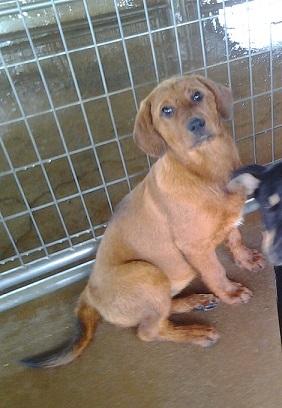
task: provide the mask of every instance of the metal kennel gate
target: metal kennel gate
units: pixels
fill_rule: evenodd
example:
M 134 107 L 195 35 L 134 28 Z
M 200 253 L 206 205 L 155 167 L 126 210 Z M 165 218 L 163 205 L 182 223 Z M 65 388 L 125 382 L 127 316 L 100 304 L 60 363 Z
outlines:
M 269 163 L 282 157 L 282 115 L 279 110 L 282 104 L 282 13 L 279 9 L 278 0 L 269 1 L 268 11 L 263 9 L 261 0 L 103 0 L 13 0 L 0 2 L 0 79 L 1 83 L 0 130 L 0 291 L 0 311 L 81 279 L 89 274 L 97 245 L 115 205 L 148 171 L 150 160 L 137 150 L 132 141 L 133 121 L 141 99 L 161 80 L 172 75 L 195 72 L 232 86 L 234 94 L 234 118 L 229 124 L 244 163 L 254 162 Z M 256 30 L 259 21 L 261 30 Z

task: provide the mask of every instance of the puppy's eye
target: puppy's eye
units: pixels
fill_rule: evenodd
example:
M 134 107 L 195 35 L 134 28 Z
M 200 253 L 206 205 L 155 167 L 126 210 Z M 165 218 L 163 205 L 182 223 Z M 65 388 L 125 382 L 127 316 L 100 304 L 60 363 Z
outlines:
M 191 98 L 193 102 L 201 102 L 203 98 L 203 94 L 199 91 L 195 91 L 192 95 L 193 96 Z
M 174 112 L 175 112 L 175 108 L 174 108 L 170 106 L 164 106 L 163 108 L 162 106 L 161 113 L 162 115 L 169 118 L 169 117 L 173 116 Z

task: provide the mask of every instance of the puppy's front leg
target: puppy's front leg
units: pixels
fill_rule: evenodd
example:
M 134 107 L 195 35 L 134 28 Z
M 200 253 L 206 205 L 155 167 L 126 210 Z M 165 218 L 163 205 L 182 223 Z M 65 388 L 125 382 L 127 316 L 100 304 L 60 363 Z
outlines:
M 203 281 L 214 294 L 218 297 L 224 302 L 230 304 L 246 303 L 251 299 L 252 293 L 250 290 L 239 283 L 231 281 L 227 278 L 226 273 L 224 268 L 219 261 L 214 250 L 210 252 L 202 254 L 198 256 L 194 254 L 190 261 L 193 265 L 200 273 Z
M 237 227 L 230 231 L 228 238 L 227 236 L 226 244 L 232 253 L 236 264 L 240 267 L 244 268 L 250 271 L 256 272 L 264 268 L 265 262 L 263 255 L 258 251 L 254 249 L 249 249 L 243 244 L 241 234 Z

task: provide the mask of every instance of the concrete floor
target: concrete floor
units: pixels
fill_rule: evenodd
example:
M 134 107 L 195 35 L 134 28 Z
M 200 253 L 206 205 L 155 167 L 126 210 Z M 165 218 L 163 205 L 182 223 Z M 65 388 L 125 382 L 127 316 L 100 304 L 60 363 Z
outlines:
M 282 375 L 281 350 L 277 315 L 275 286 L 273 269 L 269 266 L 262 272 L 257 274 L 241 271 L 233 264 L 229 255 L 225 250 L 220 250 L 220 256 L 230 276 L 251 288 L 255 295 L 249 304 L 240 306 L 219 305 L 217 310 L 204 313 L 196 313 L 181 317 L 186 320 L 208 321 L 216 326 L 222 335 L 217 345 L 209 349 L 203 349 L 192 346 L 167 343 L 144 343 L 137 339 L 132 330 L 119 329 L 105 323 L 99 326 L 95 341 L 82 357 L 69 366 L 44 371 L 27 369 L 17 365 L 17 360 L 25 356 L 45 350 L 63 341 L 72 333 L 73 321 L 72 309 L 84 282 L 4 313 L 0 317 L 1 331 L 0 338 L 1 350 L 0 393 L 1 407 L 9 408 L 32 407 L 50 408 L 65 407 L 71 408 L 82 407 L 113 408 L 117 407 L 192 408 L 278 408 L 282 401 L 282 392 L 281 381 Z M 246 241 L 250 246 L 259 247 L 260 235 L 258 215 L 250 215 L 242 228 Z M 195 288 L 200 291 L 200 284 L 196 283 Z

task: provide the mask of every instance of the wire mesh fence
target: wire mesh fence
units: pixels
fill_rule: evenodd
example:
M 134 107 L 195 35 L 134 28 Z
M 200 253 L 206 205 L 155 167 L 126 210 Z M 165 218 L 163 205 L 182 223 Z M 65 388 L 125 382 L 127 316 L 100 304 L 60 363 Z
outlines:
M 116 204 L 146 173 L 151 165 L 150 160 L 135 147 L 132 140 L 133 122 L 141 99 L 160 81 L 172 75 L 195 72 L 232 86 L 234 97 L 234 119 L 228 124 L 239 149 L 243 163 L 268 163 L 282 157 L 282 12 L 277 0 L 270 1 L 267 11 L 260 0 L 233 0 L 219 1 L 197 0 L 108 0 L 103 2 L 86 0 L 18 0 L 0 2 L 0 93 L 1 97 L 0 116 L 0 253 L 0 276 L 25 269 L 27 265 L 61 252 L 63 257 L 69 251 L 99 239 Z

